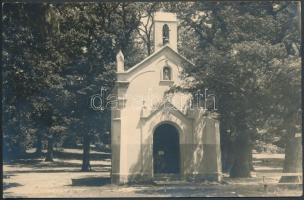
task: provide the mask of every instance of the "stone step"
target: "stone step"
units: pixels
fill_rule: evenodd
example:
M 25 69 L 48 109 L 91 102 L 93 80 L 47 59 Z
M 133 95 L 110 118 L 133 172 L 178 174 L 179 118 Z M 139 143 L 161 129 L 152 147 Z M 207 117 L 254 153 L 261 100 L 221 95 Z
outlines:
M 157 181 L 176 181 L 180 180 L 180 175 L 178 174 L 155 174 L 154 176 L 154 180 Z

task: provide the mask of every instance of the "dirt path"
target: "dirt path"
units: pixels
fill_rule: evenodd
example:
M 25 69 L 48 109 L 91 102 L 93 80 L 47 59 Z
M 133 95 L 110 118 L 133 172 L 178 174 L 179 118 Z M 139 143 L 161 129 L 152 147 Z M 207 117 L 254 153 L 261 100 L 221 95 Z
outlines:
M 20 173 L 9 178 L 7 183 L 12 184 L 14 187 L 9 188 L 4 191 L 4 196 L 7 197 L 134 197 L 157 196 L 164 196 L 187 197 L 194 196 L 198 197 L 203 196 L 229 196 L 233 197 L 240 196 L 297 196 L 301 195 L 301 191 L 294 189 L 290 190 L 290 189 L 281 190 L 280 188 L 272 189 L 272 191 L 265 193 L 262 186 L 255 184 L 251 185 L 231 184 L 227 185 L 209 184 L 187 184 L 175 185 L 139 186 L 118 186 L 109 184 L 109 173 L 95 172 L 84 173 L 76 172 L 63 172 L 61 173 Z M 72 183 L 72 179 L 78 180 L 82 180 L 84 184 L 74 185 Z
M 162 184 L 139 186 L 134 185 L 130 186 L 119 186 L 110 184 L 110 159 L 92 161 L 92 168 L 97 171 L 89 172 L 80 172 L 81 160 L 67 160 L 55 159 L 55 162 L 51 163 L 44 162 L 41 158 L 36 160 L 26 160 L 4 165 L 4 197 L 143 197 L 152 196 L 156 197 L 160 196 L 169 197 L 211 197 L 215 196 L 226 197 L 255 196 L 298 196 L 302 195 L 302 186 L 285 186 L 269 185 L 267 193 L 264 189 L 262 182 L 261 177 L 242 179 L 234 179 L 224 178 L 226 184 L 222 184 L 206 182 L 202 183 L 188 183 L 180 181 L 176 184 Z M 260 170 L 265 171 L 265 167 L 271 167 L 268 162 L 266 166 L 259 162 L 257 174 Z

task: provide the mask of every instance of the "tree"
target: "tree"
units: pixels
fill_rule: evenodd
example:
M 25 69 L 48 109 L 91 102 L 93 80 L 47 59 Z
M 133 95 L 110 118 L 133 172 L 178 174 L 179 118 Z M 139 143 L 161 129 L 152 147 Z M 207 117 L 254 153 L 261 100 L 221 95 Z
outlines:
M 48 144 L 47 160 L 52 160 L 54 138 L 59 131 L 53 127 L 66 127 L 70 136 L 83 138 L 84 147 L 83 171 L 89 170 L 89 148 L 92 135 L 99 134 L 104 125 L 95 121 L 108 121 L 108 111 L 96 112 L 90 108 L 90 96 L 100 91 L 101 86 L 105 87 L 109 94 L 115 82 L 115 58 L 117 50 L 122 49 L 127 57 L 132 55 L 134 32 L 138 28 L 140 17 L 137 4 L 123 3 L 101 3 L 97 4 L 8 4 L 4 4 L 4 23 L 5 27 L 4 38 L 4 98 L 5 143 L 8 151 L 24 153 L 26 149 L 27 132 L 22 129 L 35 128 L 37 132 L 37 154 L 41 154 L 43 140 L 47 138 Z
M 5 143 L 10 146 L 6 149 L 13 154 L 24 154 L 26 149 L 25 144 L 25 131 L 23 130 L 25 118 L 27 110 L 27 106 L 29 106 L 29 97 L 36 94 L 39 89 L 44 86 L 45 83 L 41 77 L 35 76 L 37 77 L 31 76 L 33 72 L 37 72 L 38 68 L 32 67 L 36 64 L 37 59 L 32 59 L 39 56 L 40 47 L 34 41 L 37 39 L 41 42 L 42 38 L 40 37 L 36 38 L 37 34 L 39 27 L 32 27 L 28 25 L 32 22 L 30 19 L 29 6 L 22 4 L 6 4 L 3 6 L 4 18 L 3 22 L 5 27 L 4 32 L 4 44 L 3 48 L 4 62 L 4 66 L 3 70 L 4 74 L 4 103 L 4 120 L 5 124 L 4 128 L 5 132 L 4 139 L 5 137 Z M 37 14 L 39 17 L 39 11 Z M 34 82 L 37 84 L 32 84 Z
M 232 4 L 223 2 L 194 2 L 187 11 L 183 11 L 182 22 L 198 39 L 192 53 L 196 67 L 186 67 L 186 75 L 194 77 L 195 81 L 192 90 L 199 90 L 203 91 L 206 88 L 212 89 L 216 95 L 218 111 L 221 115 L 221 140 L 223 160 L 223 170 L 230 172 L 230 177 L 246 177 L 250 176 L 250 167 L 251 147 L 258 128 L 263 126 L 270 113 L 268 111 L 269 103 L 273 104 L 275 101 L 265 102 L 269 97 L 266 89 L 271 84 L 268 81 L 272 76 L 275 69 L 275 62 L 285 60 L 292 52 L 291 46 L 297 46 L 297 42 L 292 42 L 285 38 L 292 29 L 289 23 L 293 21 L 293 15 L 294 3 L 279 2 L 277 3 L 236 2 Z
M 115 61 L 117 49 L 120 49 L 128 55 L 127 49 L 131 47 L 131 42 L 132 34 L 136 29 L 139 23 L 139 19 L 135 5 L 126 3 L 101 3 L 99 4 L 56 5 L 61 17 L 59 20 L 60 30 L 58 33 L 59 42 L 57 47 L 67 58 L 68 62 L 61 74 L 67 81 L 65 88 L 69 94 L 68 101 L 69 103 L 60 109 L 70 119 L 70 129 L 77 136 L 82 137 L 83 149 L 83 156 L 82 171 L 88 171 L 91 169 L 90 164 L 90 145 L 93 137 L 101 131 L 106 118 L 109 117 L 104 110 L 94 111 L 90 106 L 90 96 L 100 92 L 101 86 L 107 91 L 105 95 L 108 95 L 114 85 L 115 77 Z
M 62 87 L 63 81 L 59 74 L 62 65 L 65 61 L 64 59 L 55 48 L 55 39 L 52 37 L 56 30 L 52 28 L 54 24 L 50 17 L 52 8 L 52 4 L 4 4 L 3 10 L 4 12 L 4 74 L 4 107 L 7 108 L 4 112 L 5 124 L 5 143 L 9 145 L 8 150 L 13 153 L 17 151 L 9 147 L 21 146 L 14 143 L 21 144 L 33 140 L 32 136 L 25 137 L 26 130 L 30 128 L 36 128 L 37 138 L 37 153 L 41 155 L 43 136 L 47 133 L 53 122 L 53 118 L 52 114 L 57 105 L 64 97 L 60 93 Z M 22 146 L 22 152 L 25 153 L 26 147 Z
M 147 52 L 146 56 L 149 56 L 153 51 L 154 46 L 153 41 L 153 35 L 154 17 L 154 13 L 159 9 L 161 4 L 160 3 L 156 3 L 152 2 L 154 3 L 139 3 L 140 23 L 140 24 L 137 29 L 137 33 L 140 38 L 143 42 L 146 50 Z
M 272 88 L 273 97 L 277 103 L 273 110 L 272 118 L 278 119 L 280 125 L 276 127 L 278 132 L 282 134 L 281 141 L 283 141 L 285 145 L 285 157 L 283 169 L 284 173 L 302 173 L 302 143 L 301 124 L 302 120 L 301 99 L 301 73 L 299 52 L 300 52 L 299 46 L 300 30 L 300 2 L 296 2 L 298 3 L 291 8 L 294 14 L 292 22 L 293 28 L 292 30 L 293 34 L 287 35 L 284 39 L 290 44 L 289 49 L 290 48 L 289 52 L 291 52 L 288 58 L 278 63 L 278 70 L 273 81 L 277 84 L 278 88 Z M 301 176 L 282 176 L 279 182 L 302 182 Z M 281 17 L 285 17 L 286 13 L 282 13 Z M 295 11 L 295 7 L 297 7 L 297 11 Z

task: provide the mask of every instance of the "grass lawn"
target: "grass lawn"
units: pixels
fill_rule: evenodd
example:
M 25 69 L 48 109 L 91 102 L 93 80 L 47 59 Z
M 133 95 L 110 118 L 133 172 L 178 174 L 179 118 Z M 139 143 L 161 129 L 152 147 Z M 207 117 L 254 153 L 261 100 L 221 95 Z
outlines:
M 224 176 L 224 183 L 205 182 L 199 183 L 191 183 L 182 181 L 165 183 L 163 182 L 157 182 L 152 185 L 129 185 L 119 186 L 110 184 L 110 171 L 111 167 L 110 154 L 106 153 L 93 151 L 93 160 L 91 163 L 93 172 L 80 172 L 81 164 L 81 155 L 82 151 L 77 149 L 66 149 L 62 152 L 57 154 L 54 162 L 46 162 L 42 159 L 25 159 L 3 164 L 4 174 L 4 197 L 104 197 L 139 197 L 152 196 L 156 197 L 160 196 L 169 197 L 200 197 L 227 196 L 231 197 L 252 196 L 302 196 L 302 185 L 277 184 L 280 177 L 273 175 L 275 172 L 281 172 L 282 170 L 284 155 L 280 154 L 254 154 L 254 159 L 255 171 L 252 178 L 246 178 L 232 179 Z M 265 178 L 268 185 L 267 190 L 265 191 L 261 174 L 266 174 L 271 173 L 272 175 Z

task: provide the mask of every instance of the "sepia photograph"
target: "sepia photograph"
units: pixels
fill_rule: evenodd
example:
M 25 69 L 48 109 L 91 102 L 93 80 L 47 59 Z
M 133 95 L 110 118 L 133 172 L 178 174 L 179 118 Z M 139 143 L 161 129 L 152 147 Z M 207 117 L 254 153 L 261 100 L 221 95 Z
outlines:
M 2 168 L 3 198 L 115 198 L 214 197 L 303 197 L 302 102 L 302 88 L 301 1 L 266 1 L 67 1 L 19 2 L 9 1 L 2 3 Z

